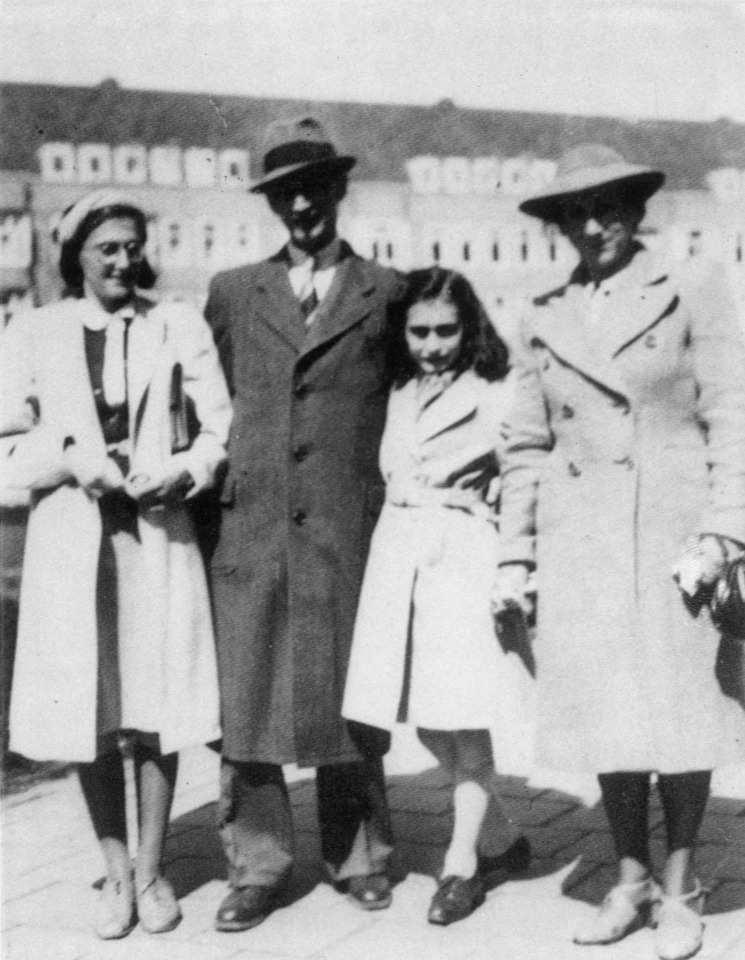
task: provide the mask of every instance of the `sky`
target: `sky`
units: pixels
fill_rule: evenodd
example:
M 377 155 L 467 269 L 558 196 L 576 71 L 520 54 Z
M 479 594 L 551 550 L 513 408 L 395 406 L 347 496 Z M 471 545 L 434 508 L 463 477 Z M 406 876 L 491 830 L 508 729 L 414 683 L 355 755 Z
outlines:
M 447 97 L 460 106 L 646 118 L 709 120 L 724 116 L 745 122 L 745 0 L 226 0 L 0 0 L 0 79 L 90 86 L 112 76 L 124 87 L 328 100 L 431 104 Z

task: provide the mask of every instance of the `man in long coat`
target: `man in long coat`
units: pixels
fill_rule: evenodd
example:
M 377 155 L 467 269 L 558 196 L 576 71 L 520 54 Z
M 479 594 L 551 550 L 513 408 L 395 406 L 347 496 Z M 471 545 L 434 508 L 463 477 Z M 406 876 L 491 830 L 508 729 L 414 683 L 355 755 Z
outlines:
M 220 826 L 230 870 L 231 892 L 218 910 L 216 925 L 219 930 L 243 930 L 258 924 L 273 909 L 288 880 L 293 858 L 291 813 L 281 765 L 290 762 L 317 767 L 317 796 L 323 858 L 334 883 L 365 910 L 389 906 L 391 895 L 385 871 L 392 841 L 381 762 L 387 745 L 382 732 L 343 721 L 340 710 L 356 609 L 371 534 L 384 493 L 376 462 L 390 384 L 385 370 L 389 311 L 400 295 L 401 280 L 395 272 L 359 258 L 337 235 L 336 219 L 354 157 L 339 156 L 320 123 L 312 117 L 277 122 L 268 127 L 263 179 L 252 188 L 263 194 L 290 234 L 288 245 L 268 260 L 215 276 L 206 308 L 233 397 L 235 412 L 229 447 L 230 463 L 222 494 L 221 530 L 212 565 L 224 729 Z

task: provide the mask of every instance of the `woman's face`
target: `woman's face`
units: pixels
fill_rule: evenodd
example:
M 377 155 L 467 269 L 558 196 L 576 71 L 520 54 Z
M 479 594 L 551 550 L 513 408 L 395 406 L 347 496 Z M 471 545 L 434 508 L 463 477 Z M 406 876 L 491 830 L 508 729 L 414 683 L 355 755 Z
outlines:
M 408 349 L 420 372 L 424 374 L 441 373 L 451 368 L 459 357 L 463 339 L 463 328 L 454 305 L 439 300 L 416 302 L 408 311 L 405 330 L 405 336 Z
M 564 218 L 560 226 L 562 232 L 577 250 L 581 259 L 593 277 L 599 279 L 610 276 L 628 263 L 633 254 L 635 234 L 644 215 L 644 207 L 627 203 L 620 196 L 612 195 L 580 199 L 567 204 L 564 209 Z
M 106 311 L 113 312 L 123 305 L 130 299 L 136 283 L 143 254 L 143 244 L 135 221 L 129 217 L 114 217 L 103 222 L 88 235 L 81 249 L 79 259 L 84 278 L 85 295 L 95 297 Z

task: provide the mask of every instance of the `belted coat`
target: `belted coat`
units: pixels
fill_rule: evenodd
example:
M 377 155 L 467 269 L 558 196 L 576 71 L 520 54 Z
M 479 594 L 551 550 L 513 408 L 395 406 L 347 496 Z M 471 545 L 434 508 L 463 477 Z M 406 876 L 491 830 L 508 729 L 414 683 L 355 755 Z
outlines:
M 216 621 L 224 732 L 223 753 L 232 760 L 316 765 L 359 760 L 360 756 L 340 712 L 356 610 L 371 534 L 385 493 L 377 464 L 389 385 L 386 360 L 390 309 L 400 296 L 402 281 L 394 271 L 360 259 L 345 245 L 331 287 L 307 327 L 289 281 L 287 260 L 282 252 L 269 260 L 216 275 L 212 283 L 206 308 L 233 397 L 235 413 L 229 445 L 229 468 L 222 493 L 221 529 L 211 565 Z
M 653 770 L 669 773 L 710 768 L 745 758 L 745 714 L 735 699 L 724 695 L 714 673 L 720 639 L 705 607 L 695 616 L 686 609 L 671 575 L 689 537 L 713 531 L 745 543 L 745 351 L 725 281 L 709 263 L 670 264 L 642 249 L 614 280 L 597 324 L 588 323 L 588 291 L 576 281 L 539 300 L 524 320 L 514 408 L 509 418 L 503 465 L 501 528 L 502 562 L 537 562 L 538 610 L 536 653 L 538 684 L 538 763 L 562 769 L 594 771 Z

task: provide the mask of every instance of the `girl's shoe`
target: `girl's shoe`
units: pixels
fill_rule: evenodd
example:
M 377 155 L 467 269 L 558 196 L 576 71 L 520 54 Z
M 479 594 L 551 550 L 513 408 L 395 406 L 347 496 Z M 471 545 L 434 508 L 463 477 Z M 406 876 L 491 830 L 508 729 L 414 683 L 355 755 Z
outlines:
M 168 880 L 158 875 L 137 892 L 137 907 L 141 925 L 147 932 L 153 934 L 167 932 L 175 928 L 182 919 L 181 911 L 172 886 Z
M 591 920 L 573 936 L 574 942 L 581 945 L 606 944 L 616 942 L 646 922 L 652 904 L 657 901 L 660 895 L 660 889 L 652 877 L 645 880 L 633 883 L 620 884 L 612 888 Z
M 478 875 L 468 879 L 454 875 L 450 875 L 439 882 L 438 888 L 432 900 L 428 913 L 429 924 L 445 925 L 466 918 L 485 902 L 485 892 L 484 883 Z
M 137 924 L 137 914 L 135 908 L 135 899 L 134 886 L 131 880 L 107 878 L 102 887 L 98 903 L 94 928 L 96 935 L 100 938 L 105 940 L 118 939 L 127 936 Z
M 655 912 L 656 928 L 654 935 L 655 947 L 660 960 L 686 960 L 696 954 L 701 947 L 704 927 L 701 916 L 707 891 L 697 879 L 693 892 L 678 896 L 669 896 L 662 894 Z

